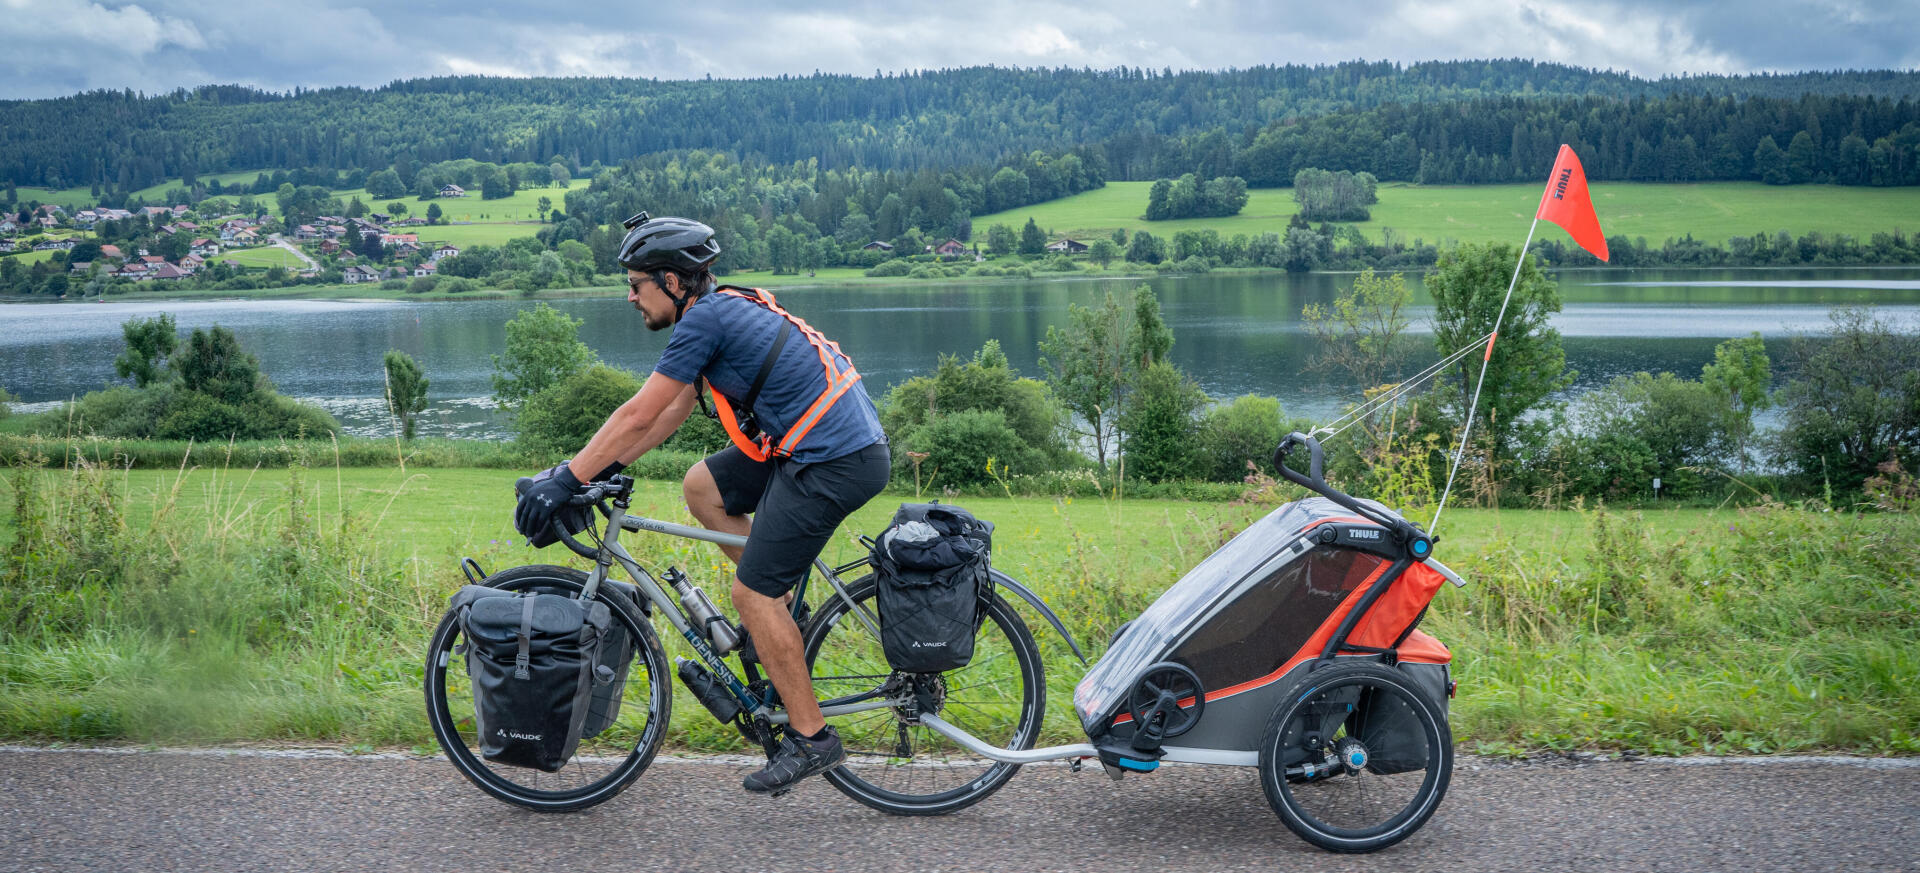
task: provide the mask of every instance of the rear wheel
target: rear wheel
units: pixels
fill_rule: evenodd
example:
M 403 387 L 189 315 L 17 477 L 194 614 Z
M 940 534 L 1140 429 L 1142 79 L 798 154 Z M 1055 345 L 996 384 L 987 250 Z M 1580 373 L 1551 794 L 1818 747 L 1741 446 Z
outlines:
M 1290 829 L 1318 847 L 1342 853 L 1370 852 L 1396 843 L 1418 830 L 1435 811 L 1446 790 L 1452 770 L 1452 736 L 1437 706 L 1400 671 L 1371 661 L 1326 667 L 1309 673 L 1285 698 L 1272 717 L 1259 751 L 1259 773 L 1268 802 Z
M 887 664 L 880 640 L 836 593 L 830 593 L 806 631 L 804 642 L 816 695 L 825 705 L 836 699 L 870 697 L 882 689 L 918 687 L 937 704 L 935 715 L 990 745 L 1015 750 L 1032 748 L 1039 734 L 1045 704 L 1044 678 L 1037 644 L 1017 612 L 996 593 L 988 602 L 970 663 L 959 669 L 929 676 L 895 673 Z M 848 762 L 824 775 L 838 789 L 872 808 L 899 815 L 940 815 L 973 805 L 999 789 L 1020 767 L 981 758 L 892 707 L 829 718 L 847 748 Z M 847 593 L 870 613 L 876 613 L 874 576 L 852 582 Z
M 444 616 L 430 643 L 426 668 L 425 692 L 430 724 L 438 742 L 456 768 L 478 787 L 500 800 L 538 811 L 560 812 L 586 808 L 614 797 L 632 783 L 651 762 L 663 741 L 670 714 L 671 691 L 662 648 L 649 623 L 641 619 L 632 603 L 603 586 L 595 597 L 609 606 L 614 624 L 633 640 L 617 717 L 598 734 L 582 740 L 574 756 L 555 773 L 490 763 L 480 755 L 473 695 L 462 652 L 455 650 L 463 641 L 456 614 Z M 566 567 L 538 565 L 513 568 L 487 578 L 483 584 L 509 591 L 531 590 L 577 597 L 587 583 L 586 573 Z

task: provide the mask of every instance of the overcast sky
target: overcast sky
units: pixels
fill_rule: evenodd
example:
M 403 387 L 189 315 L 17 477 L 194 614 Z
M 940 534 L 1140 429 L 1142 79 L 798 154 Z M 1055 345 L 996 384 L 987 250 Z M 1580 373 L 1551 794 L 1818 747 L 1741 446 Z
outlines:
M 1340 3 L 1203 0 L 1075 2 L 984 0 L 930 4 L 852 0 L 769 3 L 572 0 L 295 0 L 0 0 L 0 98 L 50 97 L 96 88 L 131 88 L 151 92 L 210 83 L 238 83 L 276 90 L 337 85 L 375 86 L 397 79 L 452 74 L 697 78 L 889 71 L 977 65 L 1213 69 L 1277 63 L 1519 57 L 1628 71 L 1638 75 L 1920 67 L 1920 18 L 1914 0 L 1757 0 L 1580 2 L 1576 0 L 1348 0 Z

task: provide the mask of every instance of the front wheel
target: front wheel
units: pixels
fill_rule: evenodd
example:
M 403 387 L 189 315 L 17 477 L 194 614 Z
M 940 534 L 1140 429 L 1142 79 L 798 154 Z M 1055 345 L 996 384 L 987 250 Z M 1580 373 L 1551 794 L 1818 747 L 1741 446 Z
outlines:
M 593 736 L 582 739 L 574 756 L 556 773 L 490 763 L 480 754 L 472 687 L 467 674 L 457 614 L 445 615 L 430 642 L 425 675 L 425 692 L 430 724 L 439 744 L 455 767 L 479 788 L 502 801 L 543 812 L 573 811 L 595 805 L 618 795 L 649 765 L 661 746 L 670 717 L 671 693 L 663 649 L 652 629 L 629 600 L 603 585 L 595 597 L 610 607 L 612 626 L 626 635 L 624 672 L 614 664 L 604 665 L 625 676 L 620 688 L 605 692 L 609 700 L 618 700 L 618 711 L 603 718 L 603 727 Z M 485 585 L 511 591 L 531 590 L 576 597 L 585 589 L 586 573 L 568 567 L 538 565 L 509 569 L 483 580 Z
M 1032 748 L 1039 734 L 1045 703 L 1044 676 L 1037 644 L 1019 614 L 996 592 L 986 605 L 971 659 L 965 667 L 935 675 L 901 674 L 890 670 L 880 640 L 836 592 L 832 592 L 807 628 L 804 643 L 816 695 L 825 705 L 836 699 L 870 697 L 883 688 L 901 688 L 917 682 L 937 703 L 936 715 L 990 745 L 1015 750 Z M 980 758 L 893 707 L 828 718 L 847 746 L 848 762 L 824 775 L 836 788 L 869 807 L 900 815 L 936 815 L 963 809 L 991 795 L 1015 774 L 1020 766 Z M 870 613 L 875 613 L 876 577 L 868 575 L 847 586 L 850 597 Z
M 1434 812 L 1447 788 L 1452 768 L 1452 740 L 1438 706 L 1402 672 L 1370 661 L 1325 667 L 1311 672 L 1288 693 L 1271 718 L 1259 751 L 1259 775 L 1268 801 L 1280 818 L 1300 837 L 1326 850 L 1345 853 L 1371 852 L 1398 842 L 1418 830 Z

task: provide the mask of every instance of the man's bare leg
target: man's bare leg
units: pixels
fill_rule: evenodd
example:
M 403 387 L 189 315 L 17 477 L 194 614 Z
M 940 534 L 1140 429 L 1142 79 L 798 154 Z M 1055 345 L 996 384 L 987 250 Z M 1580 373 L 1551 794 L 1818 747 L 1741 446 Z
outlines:
M 791 729 L 802 735 L 812 736 L 824 727 L 824 720 L 814 695 L 798 628 L 787 607 L 785 599 L 766 596 L 746 587 L 736 576 L 732 591 L 734 605 L 753 640 L 759 660 L 772 681 L 789 716 Z
M 683 496 L 690 512 L 701 525 L 709 530 L 745 536 L 751 533 L 751 520 L 748 515 L 728 515 L 715 480 L 703 460 L 690 468 L 683 480 Z M 737 565 L 742 553 L 742 548 L 722 545 L 720 549 Z

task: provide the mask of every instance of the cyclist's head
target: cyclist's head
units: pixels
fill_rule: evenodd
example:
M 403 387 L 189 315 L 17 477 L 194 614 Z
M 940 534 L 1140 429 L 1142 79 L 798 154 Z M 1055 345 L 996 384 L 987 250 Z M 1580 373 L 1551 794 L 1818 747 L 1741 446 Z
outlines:
M 675 217 L 653 218 L 643 211 L 623 223 L 628 230 L 616 260 L 628 270 L 633 284 L 631 299 L 640 306 L 641 285 L 651 281 L 673 303 L 670 323 L 677 321 L 689 303 L 706 293 L 714 284 L 709 268 L 721 252 L 710 227 L 697 221 Z M 656 329 L 653 316 L 649 316 L 649 327 Z

